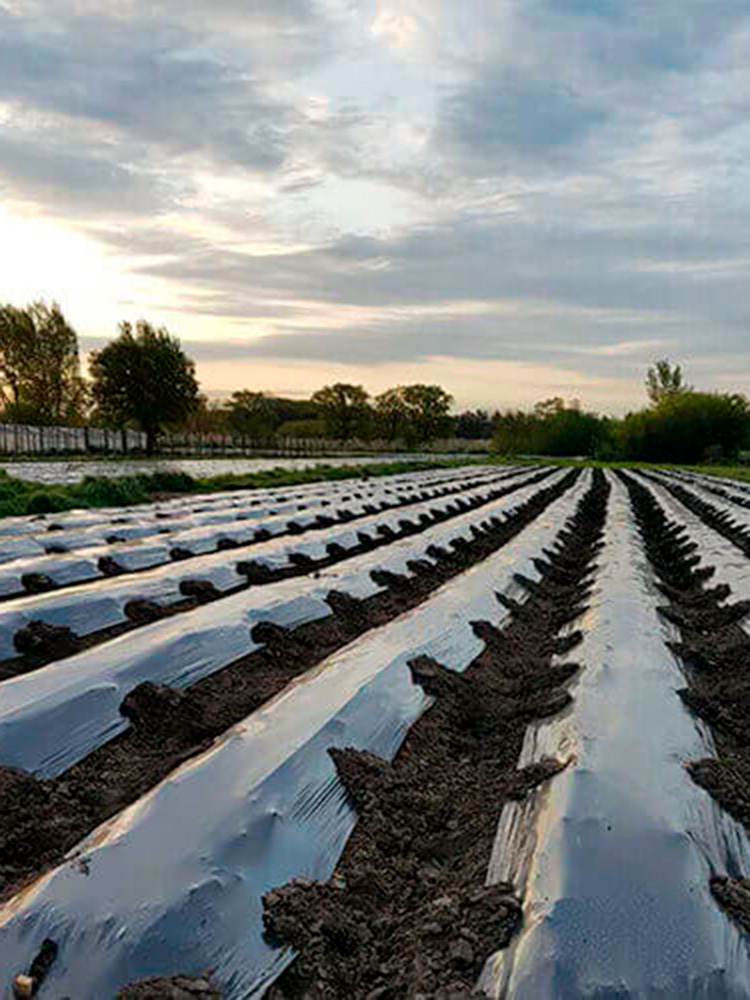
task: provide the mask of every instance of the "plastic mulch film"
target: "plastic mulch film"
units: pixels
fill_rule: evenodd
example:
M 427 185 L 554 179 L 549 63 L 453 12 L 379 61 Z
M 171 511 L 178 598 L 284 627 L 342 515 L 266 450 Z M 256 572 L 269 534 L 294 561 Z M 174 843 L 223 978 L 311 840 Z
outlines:
M 586 474 L 500 551 L 447 584 L 416 609 L 356 641 L 301 678 L 227 734 L 212 749 L 182 767 L 158 787 L 93 834 L 64 865 L 47 874 L 0 910 L 0 968 L 26 968 L 46 936 L 56 941 L 61 951 L 40 996 L 73 996 L 80 1000 L 114 996 L 123 983 L 153 974 L 168 975 L 213 967 L 229 1000 L 259 995 L 290 960 L 291 952 L 272 948 L 263 938 L 261 914 L 262 893 L 295 877 L 328 878 L 355 823 L 327 751 L 333 747 L 357 747 L 390 760 L 429 701 L 411 679 L 407 661 L 423 653 L 462 671 L 484 647 L 469 624 L 475 619 L 499 620 L 495 591 L 515 592 L 514 572 L 538 578 L 532 560 L 553 540 L 591 480 Z
M 487 962 L 480 985 L 492 996 L 526 1000 L 623 1000 L 629 998 L 656 1000 L 733 1000 L 750 996 L 750 960 L 746 940 L 711 898 L 708 881 L 713 873 L 750 872 L 750 845 L 746 833 L 687 775 L 682 762 L 715 754 L 710 731 L 684 708 L 675 691 L 685 684 L 680 667 L 664 643 L 671 636 L 656 612 L 663 599 L 654 586 L 624 485 L 614 480 L 604 547 L 591 608 L 578 626 L 585 630 L 585 641 L 576 653 L 584 668 L 571 690 L 575 701 L 564 714 L 528 727 L 519 767 L 549 755 L 572 760 L 567 770 L 522 802 L 504 806 L 488 874 L 488 884 L 510 880 L 524 897 L 524 927 L 508 948 Z
M 302 577 L 243 591 L 190 612 L 157 622 L 30 673 L 0 683 L 0 763 L 48 777 L 58 774 L 128 726 L 118 709 L 125 695 L 143 680 L 183 688 L 258 648 L 249 634 L 253 625 L 264 620 L 291 628 L 332 613 L 324 598 L 333 587 L 328 578 L 318 580 Z M 470 537 L 470 527 L 494 515 L 507 514 L 543 487 L 557 481 L 565 473 L 556 473 L 547 481 L 527 487 L 412 538 L 412 558 L 425 558 L 427 547 L 461 537 Z M 383 549 L 340 564 L 342 572 L 334 588 L 363 597 L 354 574 L 376 593 L 369 574 L 376 568 L 389 568 L 390 545 Z M 405 554 L 403 549 L 396 553 L 398 569 Z

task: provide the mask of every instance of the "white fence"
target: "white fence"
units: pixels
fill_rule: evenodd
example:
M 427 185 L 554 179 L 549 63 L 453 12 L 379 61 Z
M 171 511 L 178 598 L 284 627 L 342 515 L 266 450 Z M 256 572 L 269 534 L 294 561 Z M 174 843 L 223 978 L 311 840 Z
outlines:
M 35 426 L 0 424 L 0 454 L 13 454 L 17 455 L 85 453 L 127 453 L 133 451 L 145 450 L 146 444 L 145 434 L 131 430 L 124 431 L 90 427 L 78 427 L 74 428 L 49 426 L 41 427 Z
M 394 453 L 405 450 L 403 442 L 351 440 L 343 442 L 322 438 L 271 437 L 262 439 L 234 437 L 228 434 L 165 434 L 158 439 L 157 453 L 163 455 L 186 456 L 216 455 L 323 456 Z M 0 455 L 47 455 L 146 452 L 146 434 L 131 430 L 115 430 L 96 427 L 46 427 L 0 424 Z M 418 450 L 433 452 L 487 452 L 489 442 L 458 439 L 444 439 L 421 446 Z

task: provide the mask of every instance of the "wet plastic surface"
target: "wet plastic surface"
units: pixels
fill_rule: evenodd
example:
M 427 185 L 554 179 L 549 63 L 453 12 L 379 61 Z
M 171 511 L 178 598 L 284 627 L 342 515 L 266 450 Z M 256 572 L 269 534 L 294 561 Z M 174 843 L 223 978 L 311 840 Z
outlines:
M 213 749 L 187 765 L 81 845 L 76 858 L 46 876 L 0 910 L 0 968 L 25 968 L 47 935 L 60 944 L 59 958 L 39 996 L 46 999 L 69 995 L 81 1000 L 113 996 L 123 983 L 153 974 L 172 974 L 214 967 L 229 1000 L 259 995 L 290 959 L 290 952 L 269 947 L 262 936 L 261 903 L 263 892 L 294 877 L 325 879 L 330 875 L 354 824 L 327 751 L 331 747 L 354 746 L 392 759 L 410 726 L 430 702 L 412 681 L 406 663 L 419 654 L 430 655 L 455 670 L 463 670 L 482 648 L 469 622 L 501 619 L 494 591 L 514 592 L 513 573 L 536 577 L 531 560 L 549 545 L 591 480 L 588 474 L 494 556 L 442 587 L 431 599 L 387 626 L 358 640 L 295 683 L 229 733 Z
M 15 461 L 3 467 L 12 469 L 12 475 L 28 481 L 49 484 L 68 484 L 80 482 L 87 476 L 115 478 L 166 471 L 183 471 L 199 477 L 260 472 L 278 468 L 289 470 L 307 469 L 322 466 L 344 466 L 370 464 L 385 462 L 417 462 L 444 457 L 459 459 L 466 457 L 459 453 L 441 456 L 434 453 L 373 453 L 357 455 L 323 455 L 291 458 L 278 456 L 249 458 L 240 456 L 229 458 L 186 458 L 180 457 L 144 460 L 121 458 L 115 462 L 108 460 L 77 459 L 53 461 Z
M 663 600 L 653 586 L 624 487 L 614 481 L 606 537 L 593 604 L 582 622 L 586 641 L 573 655 L 585 668 L 571 688 L 575 701 L 567 713 L 529 727 L 519 767 L 549 755 L 575 759 L 569 768 L 522 802 L 504 807 L 488 875 L 488 884 L 510 879 L 525 897 L 525 926 L 509 948 L 488 962 L 481 984 L 494 996 L 525 1000 L 631 1000 L 737 1000 L 750 996 L 750 959 L 747 942 L 710 896 L 709 879 L 713 873 L 750 873 L 750 845 L 746 833 L 684 772 L 683 761 L 712 755 L 715 749 L 708 729 L 686 711 L 675 692 L 686 683 L 678 665 L 665 645 L 666 632 L 655 610 Z
M 324 502 L 339 504 L 344 497 L 354 509 L 368 502 L 376 503 L 399 494 L 415 496 L 424 489 L 437 493 L 441 488 L 460 487 L 465 481 L 479 484 L 508 474 L 498 469 L 493 475 L 481 471 L 475 476 L 460 475 L 452 479 L 443 478 L 434 483 L 416 478 L 396 481 L 385 478 L 363 483 L 333 484 L 301 495 L 244 493 L 239 498 L 235 495 L 207 506 L 197 505 L 194 498 L 191 507 L 168 510 L 162 505 L 128 508 L 129 514 L 113 509 L 107 517 L 97 518 L 94 513 L 86 515 L 83 523 L 64 524 L 57 514 L 52 522 L 60 528 L 52 533 L 43 526 L 25 536 L 0 540 L 0 563 L 30 556 L 43 556 L 50 544 L 72 551 L 104 545 L 111 535 L 127 542 L 168 532 L 170 545 L 195 546 L 195 551 L 207 551 L 218 538 L 238 532 L 251 533 L 261 525 L 250 523 L 263 519 L 263 528 L 301 517 L 315 518 Z
M 700 499 L 709 503 L 718 510 L 725 512 L 739 525 L 750 528 L 750 509 L 739 505 L 731 500 L 706 489 L 703 483 L 691 479 L 691 481 L 682 481 L 678 484 L 688 492 Z M 658 475 L 657 478 L 667 483 L 675 477 Z M 750 503 L 750 498 L 746 495 L 741 498 Z
M 36 671 L 7 680 L 0 687 L 0 763 L 21 768 L 44 777 L 55 776 L 127 726 L 118 709 L 127 692 L 144 680 L 183 688 L 259 647 L 250 637 L 250 628 L 260 620 L 293 627 L 331 614 L 324 598 L 333 587 L 361 597 L 379 590 L 369 575 L 374 568 L 390 568 L 390 546 L 341 564 L 339 576 L 303 577 L 244 591 L 183 615 L 159 621 Z M 432 544 L 445 544 L 446 540 L 469 535 L 471 526 L 491 516 L 509 513 L 544 486 L 564 476 L 561 471 L 540 485 L 535 484 L 412 538 L 410 557 L 405 546 L 395 552 L 396 570 L 409 558 L 426 558 L 426 549 Z

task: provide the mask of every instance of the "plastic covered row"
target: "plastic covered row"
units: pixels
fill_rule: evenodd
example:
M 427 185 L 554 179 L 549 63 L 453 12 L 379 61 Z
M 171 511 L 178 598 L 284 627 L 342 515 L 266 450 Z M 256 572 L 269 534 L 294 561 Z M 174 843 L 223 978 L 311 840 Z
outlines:
M 750 871 L 750 846 L 746 832 L 689 778 L 683 762 L 716 754 L 707 726 L 690 715 L 675 692 L 685 678 L 665 642 L 672 636 L 656 611 L 663 599 L 655 588 L 624 486 L 614 480 L 606 534 L 592 606 L 581 623 L 586 638 L 574 655 L 584 666 L 571 690 L 575 700 L 566 712 L 528 727 L 519 766 L 528 765 L 548 756 L 570 761 L 567 769 L 521 802 L 505 804 L 488 872 L 488 884 L 511 881 L 524 898 L 524 923 L 519 936 L 487 962 L 480 985 L 489 996 L 528 1000 L 601 1000 L 605 998 L 658 998 L 662 1000 L 737 1000 L 748 997 L 750 953 L 738 927 L 721 912 L 710 894 L 709 880 L 715 872 Z
M 203 552 L 217 534 L 211 531 L 212 526 L 223 525 L 231 532 L 231 526 L 244 520 L 258 520 L 275 516 L 289 518 L 302 511 L 314 511 L 321 507 L 356 499 L 380 502 L 394 494 L 417 495 L 421 492 L 451 488 L 461 488 L 462 484 L 479 484 L 493 477 L 490 472 L 470 477 L 464 475 L 431 483 L 414 480 L 396 483 L 380 479 L 333 489 L 319 489 L 306 496 L 293 497 L 280 493 L 275 496 L 258 496 L 252 493 L 219 506 L 197 507 L 167 515 L 157 507 L 140 507 L 131 515 L 120 513 L 115 518 L 84 525 L 63 525 L 56 520 L 45 526 L 43 530 L 21 536 L 0 538 L 0 563 L 37 556 L 137 540 L 168 533 L 173 544 L 188 544 L 192 536 L 199 545 L 202 531 L 206 531 L 207 539 Z M 494 476 L 510 475 L 496 471 Z
M 166 605 L 180 600 L 189 581 L 199 580 L 221 594 L 248 585 L 248 574 L 241 569 L 237 554 L 219 552 L 185 561 L 161 565 L 154 569 L 135 575 L 128 574 L 21 598 L 0 606 L 0 661 L 15 655 L 14 638 L 19 630 L 34 620 L 69 628 L 81 636 L 107 628 L 127 620 L 126 608 L 131 600 L 158 602 Z M 316 533 L 319 543 L 316 551 L 321 559 L 330 554 L 330 545 L 339 557 L 346 557 L 348 549 L 361 548 L 364 534 L 375 542 L 383 543 L 388 540 L 379 529 L 404 530 L 384 513 L 359 522 L 355 530 L 338 526 Z M 293 566 L 293 555 L 302 551 L 302 542 L 296 535 L 257 543 L 243 563 L 255 561 L 269 569 Z M 433 501 L 429 505 L 430 517 L 444 516 L 457 509 L 453 496 Z M 475 500 L 491 500 L 493 491 L 479 489 L 464 495 Z M 397 522 L 409 518 L 410 507 L 399 507 Z M 527 480 L 519 480 L 519 489 Z M 420 515 L 426 513 L 419 504 Z
M 398 572 L 409 559 L 431 561 L 427 550 L 450 539 L 471 537 L 471 528 L 485 519 L 510 513 L 541 487 L 530 486 L 493 503 L 412 539 L 412 545 L 370 553 L 341 564 L 342 571 L 334 577 L 321 575 L 320 579 L 298 578 L 247 590 L 183 615 L 165 619 L 30 673 L 7 680 L 0 686 L 0 764 L 22 768 L 45 778 L 58 774 L 128 726 L 118 709 L 125 695 L 143 680 L 184 688 L 260 647 L 250 634 L 253 625 L 267 621 L 290 628 L 332 614 L 325 599 L 332 588 L 359 598 L 368 596 L 385 588 L 371 579 L 376 568 Z
M 407 661 L 423 653 L 460 672 L 483 649 L 471 626 L 472 620 L 499 618 L 495 591 L 512 592 L 515 571 L 535 579 L 534 558 L 551 543 L 591 480 L 587 474 L 496 554 L 445 585 L 424 603 L 383 630 L 374 630 L 325 661 L 226 734 L 207 752 L 183 766 L 153 791 L 92 834 L 63 865 L 38 880 L 0 910 L 0 967 L 10 969 L 27 967 L 47 936 L 57 943 L 60 951 L 40 996 L 113 997 L 122 985 L 137 978 L 213 968 L 228 1000 L 259 996 L 290 960 L 291 952 L 273 948 L 263 937 L 260 900 L 266 891 L 296 877 L 328 879 L 355 824 L 327 751 L 333 747 L 355 747 L 391 759 L 429 701 L 411 679 Z
M 0 568 L 0 596 L 12 597 L 25 593 L 70 586 L 122 573 L 135 573 L 188 557 L 219 550 L 228 544 L 234 547 L 253 544 L 256 539 L 287 535 L 290 531 L 303 532 L 321 524 L 320 517 L 325 516 L 329 521 L 361 519 L 363 524 L 369 523 L 378 508 L 409 511 L 409 504 L 422 504 L 433 494 L 429 488 L 413 494 L 390 491 L 388 499 L 379 494 L 379 503 L 352 497 L 336 506 L 333 516 L 312 510 L 290 515 L 269 516 L 259 522 L 250 520 L 236 521 L 219 528 L 207 527 L 129 544 L 79 550 L 69 555 L 48 555 L 27 560 L 17 560 Z M 316 533 L 315 543 L 310 546 L 316 553 L 332 527 Z M 493 480 L 462 495 L 475 496 L 477 491 L 488 490 Z M 435 488 L 435 496 L 451 495 L 450 487 Z

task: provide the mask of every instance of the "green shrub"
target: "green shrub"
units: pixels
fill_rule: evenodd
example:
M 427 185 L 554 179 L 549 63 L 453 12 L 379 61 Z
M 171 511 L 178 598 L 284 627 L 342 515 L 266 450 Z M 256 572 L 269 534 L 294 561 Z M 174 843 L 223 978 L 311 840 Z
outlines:
M 34 492 L 27 500 L 25 508 L 25 513 L 30 514 L 43 514 L 63 511 L 70 508 L 70 502 L 64 493 L 57 491 Z
M 620 454 L 626 459 L 654 462 L 696 463 L 719 456 L 733 458 L 750 442 L 750 407 L 746 398 L 737 394 L 706 393 L 690 391 L 666 398 L 654 407 L 627 415 L 619 429 Z

